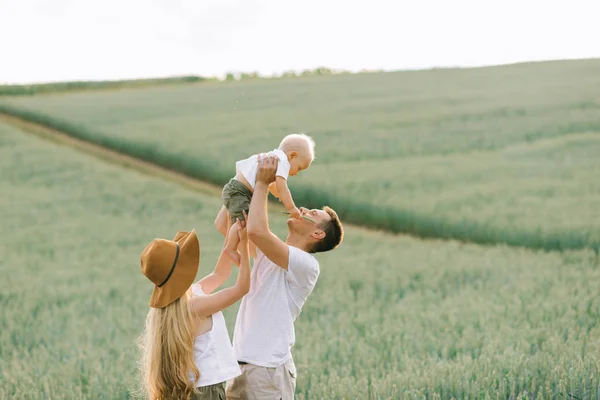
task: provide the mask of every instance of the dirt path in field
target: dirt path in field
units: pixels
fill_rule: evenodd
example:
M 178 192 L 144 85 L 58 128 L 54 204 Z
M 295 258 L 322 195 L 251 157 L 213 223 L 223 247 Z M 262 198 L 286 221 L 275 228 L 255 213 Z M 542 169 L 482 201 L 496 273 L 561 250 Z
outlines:
M 142 172 L 152 176 L 170 180 L 197 191 L 214 196 L 220 196 L 221 188 L 216 186 L 190 177 L 185 175 L 127 155 L 71 136 L 55 129 L 39 124 L 30 122 L 17 117 L 11 116 L 0 112 L 0 121 L 13 126 L 24 132 L 35 135 L 62 145 L 67 145 L 81 151 L 106 161 Z
M 62 145 L 66 145 L 105 161 L 138 171 L 151 176 L 156 177 L 175 182 L 185 187 L 211 196 L 220 197 L 222 188 L 216 185 L 199 180 L 177 172 L 104 147 L 90 142 L 73 137 L 60 131 L 41 124 L 35 123 L 13 116 L 0 112 L 0 123 L 5 123 L 15 127 L 22 131 Z M 286 209 L 278 202 L 272 201 L 268 204 L 271 212 L 280 213 Z M 344 223 L 345 226 L 351 226 L 355 229 L 373 232 L 379 231 L 361 226 Z M 384 232 L 391 235 L 397 235 L 389 232 Z

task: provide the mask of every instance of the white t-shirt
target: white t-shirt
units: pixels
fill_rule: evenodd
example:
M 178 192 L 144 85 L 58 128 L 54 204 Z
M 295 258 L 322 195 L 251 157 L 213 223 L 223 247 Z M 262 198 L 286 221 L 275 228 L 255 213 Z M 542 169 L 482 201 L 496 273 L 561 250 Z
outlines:
M 194 343 L 194 355 L 195 363 L 200 372 L 200 379 L 195 383 L 196 387 L 203 387 L 227 381 L 241 375 L 241 370 L 235 358 L 223 314 L 220 311 L 212 315 L 213 324 L 211 330 L 203 334 L 196 337 Z M 192 285 L 193 295 L 203 295 L 204 293 L 200 285 L 196 284 Z M 190 379 L 194 378 L 190 373 Z
M 241 172 L 253 189 L 255 186 L 258 164 L 258 155 L 256 154 L 246 159 L 242 160 L 236 162 L 236 172 Z M 289 173 L 291 167 L 286 154 L 281 149 L 275 149 L 267 154 L 270 155 L 275 154 L 278 158 L 278 165 L 276 173 L 276 176 L 280 176 L 287 180 Z
M 302 307 L 316 284 L 320 271 L 318 262 L 314 256 L 296 247 L 288 246 L 289 252 L 289 262 L 287 271 L 273 263 L 258 249 L 256 258 L 251 274 L 251 288 L 249 292 L 242 300 L 236 319 L 233 342 L 233 348 L 237 360 L 265 367 L 276 367 L 283 364 L 291 358 L 291 349 L 295 342 L 294 321 L 301 311 Z

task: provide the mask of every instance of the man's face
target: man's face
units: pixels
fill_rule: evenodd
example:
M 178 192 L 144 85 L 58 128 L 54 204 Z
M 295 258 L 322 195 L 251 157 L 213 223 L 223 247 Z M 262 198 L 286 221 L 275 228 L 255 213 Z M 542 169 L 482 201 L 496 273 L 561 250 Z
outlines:
M 319 227 L 323 221 L 327 221 L 331 220 L 331 216 L 325 211 L 321 209 L 309 209 L 302 207 L 299 208 L 301 216 L 305 216 L 311 219 L 316 222 L 312 222 L 304 218 L 299 219 L 291 218 L 287 220 L 289 229 L 302 234 L 309 234 L 316 231 L 320 231 Z

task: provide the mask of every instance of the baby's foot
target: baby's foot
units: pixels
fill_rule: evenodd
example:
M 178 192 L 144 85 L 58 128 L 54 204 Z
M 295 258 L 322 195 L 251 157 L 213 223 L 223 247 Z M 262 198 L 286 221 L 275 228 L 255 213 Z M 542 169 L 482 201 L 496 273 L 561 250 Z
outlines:
M 228 248 L 225 249 L 227 254 L 233 261 L 237 266 L 240 266 L 241 262 L 241 257 L 240 253 L 236 250 L 232 250 Z

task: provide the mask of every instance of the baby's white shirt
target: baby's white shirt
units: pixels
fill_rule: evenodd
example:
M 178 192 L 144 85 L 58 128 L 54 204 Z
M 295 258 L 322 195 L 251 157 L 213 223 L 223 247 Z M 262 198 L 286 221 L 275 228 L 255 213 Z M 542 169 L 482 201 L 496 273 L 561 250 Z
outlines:
M 236 171 L 243 175 L 254 190 L 255 186 L 258 166 L 258 153 L 246 159 L 237 161 L 236 164 Z M 278 168 L 277 166 L 276 176 L 280 176 L 287 180 L 291 166 L 287 158 L 287 155 L 281 149 L 275 149 L 266 154 L 271 155 L 275 154 L 278 158 Z

